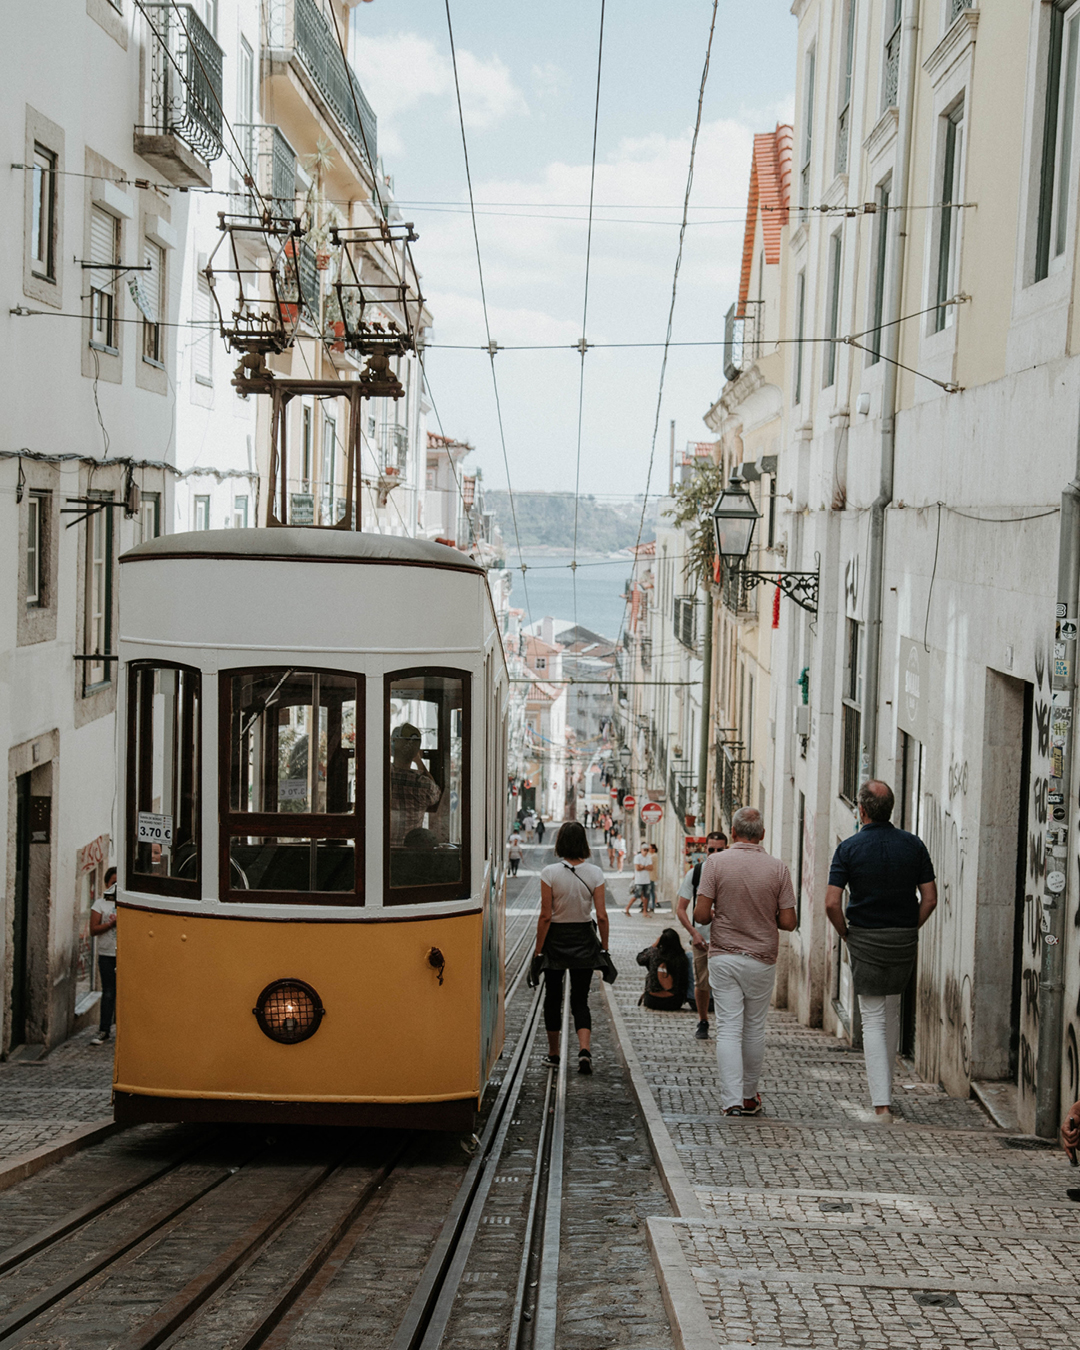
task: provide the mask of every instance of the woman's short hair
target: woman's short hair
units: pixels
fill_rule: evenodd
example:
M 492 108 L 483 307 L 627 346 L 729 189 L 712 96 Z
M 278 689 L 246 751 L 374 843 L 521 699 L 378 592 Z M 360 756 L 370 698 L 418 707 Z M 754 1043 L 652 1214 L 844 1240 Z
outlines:
M 557 857 L 569 859 L 573 858 L 580 859 L 589 858 L 591 852 L 584 827 L 577 821 L 567 821 L 562 824 L 557 835 L 554 847 L 554 851 Z

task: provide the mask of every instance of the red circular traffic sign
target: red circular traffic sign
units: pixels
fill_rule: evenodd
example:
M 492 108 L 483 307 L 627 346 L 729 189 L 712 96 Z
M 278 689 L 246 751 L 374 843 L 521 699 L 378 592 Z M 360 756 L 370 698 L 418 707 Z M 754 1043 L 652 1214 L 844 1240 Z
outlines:
M 642 822 L 647 825 L 657 824 L 663 818 L 663 808 L 659 803 L 651 802 L 647 802 L 641 809 L 640 813 Z
M 630 810 L 636 806 L 636 798 L 631 795 L 625 795 L 623 802 L 623 808 Z
M 617 800 L 618 793 L 617 789 L 610 789 L 610 796 L 612 800 Z

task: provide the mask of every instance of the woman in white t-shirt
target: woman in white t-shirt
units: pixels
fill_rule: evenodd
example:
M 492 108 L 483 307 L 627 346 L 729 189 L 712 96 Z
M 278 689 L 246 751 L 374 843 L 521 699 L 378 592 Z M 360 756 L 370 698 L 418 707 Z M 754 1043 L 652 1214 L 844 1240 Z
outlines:
M 94 902 L 90 918 L 90 933 L 95 939 L 101 990 L 99 1032 L 89 1043 L 94 1046 L 106 1044 L 110 1038 L 115 1008 L 116 986 L 116 867 L 110 867 L 105 874 L 105 890 L 102 896 Z
M 520 832 L 515 828 L 508 841 L 508 856 L 510 876 L 517 876 L 519 866 L 523 856 L 522 846 L 523 842 Z
M 574 820 L 561 825 L 554 847 L 557 862 L 541 870 L 541 912 L 537 927 L 536 956 L 541 958 L 545 982 L 544 1018 L 549 1044 L 548 1064 L 559 1064 L 559 1039 L 562 1016 L 563 971 L 570 972 L 570 1008 L 579 1042 L 578 1069 L 582 1074 L 592 1074 L 591 1039 L 591 1017 L 587 1000 L 593 971 L 600 968 L 600 952 L 607 949 L 609 928 L 605 902 L 604 872 L 587 861 L 591 853 L 583 826 Z M 592 922 L 595 909 L 596 925 Z

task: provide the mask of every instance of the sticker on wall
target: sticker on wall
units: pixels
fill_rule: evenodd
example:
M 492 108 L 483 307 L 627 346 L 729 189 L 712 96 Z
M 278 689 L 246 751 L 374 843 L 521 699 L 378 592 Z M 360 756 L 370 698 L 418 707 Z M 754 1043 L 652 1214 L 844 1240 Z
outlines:
M 1067 604 L 1058 601 L 1055 608 L 1056 616 L 1057 619 L 1065 619 L 1067 615 Z
M 1063 748 L 1059 746 L 1052 747 L 1051 760 L 1051 767 L 1050 778 L 1056 780 L 1061 780 L 1063 777 L 1063 767 L 1064 753 Z
M 1066 811 L 1063 806 L 1060 806 L 1052 808 L 1052 813 L 1054 821 L 1064 821 L 1066 818 Z
M 1076 622 L 1069 620 L 1060 623 L 1060 635 L 1063 640 L 1068 641 L 1077 639 L 1078 627 Z
M 1064 891 L 1066 884 L 1066 877 L 1064 872 L 1054 870 L 1050 872 L 1046 878 L 1046 883 L 1047 890 L 1054 894 L 1058 894 Z
M 1054 678 L 1058 678 L 1067 679 L 1069 674 L 1069 662 L 1067 658 L 1054 656 Z
M 1054 655 L 1055 659 L 1064 659 L 1066 655 L 1066 643 L 1063 641 L 1056 641 L 1054 644 Z
M 1051 792 L 1047 794 L 1048 804 L 1052 806 L 1060 805 L 1064 805 L 1064 794 L 1060 792 Z
M 1059 944 L 1059 938 L 1056 934 L 1046 933 L 1044 936 L 1044 940 L 1047 945 L 1053 946 Z

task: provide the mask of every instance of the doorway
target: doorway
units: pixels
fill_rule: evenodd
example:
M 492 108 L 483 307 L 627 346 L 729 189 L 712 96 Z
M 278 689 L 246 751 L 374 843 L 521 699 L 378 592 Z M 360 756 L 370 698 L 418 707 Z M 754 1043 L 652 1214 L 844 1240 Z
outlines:
M 29 966 L 30 854 L 31 830 L 31 773 L 25 773 L 15 778 L 16 796 L 15 885 L 12 930 L 12 968 L 10 998 L 10 1049 L 26 1043 L 26 1032 L 30 1009 Z
M 897 823 L 902 830 L 919 834 L 919 805 L 921 801 L 921 782 L 923 769 L 924 747 L 915 737 L 902 730 L 898 733 L 897 764 L 899 775 L 896 798 Z M 906 1057 L 914 1057 L 917 1019 L 917 991 L 918 975 L 916 967 L 901 997 L 900 1053 Z
M 1034 701 L 1034 685 L 988 669 L 986 678 L 974 957 L 971 1077 L 981 1081 L 1016 1080 L 1018 1063 L 1023 964 L 1023 928 L 1028 826 L 1028 801 L 1031 785 L 1031 732 Z

